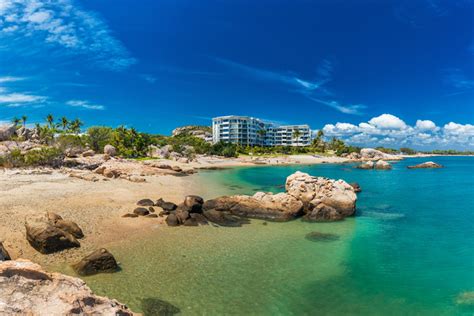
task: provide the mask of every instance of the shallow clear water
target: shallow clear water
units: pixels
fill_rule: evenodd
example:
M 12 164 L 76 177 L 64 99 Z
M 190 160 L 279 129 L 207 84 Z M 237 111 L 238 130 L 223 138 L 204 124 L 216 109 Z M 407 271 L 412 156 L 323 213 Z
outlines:
M 223 194 L 251 193 L 257 190 L 278 192 L 288 175 L 298 170 L 319 176 L 355 181 L 361 185 L 363 192 L 358 195 L 357 216 L 338 223 L 306 223 L 298 220 L 285 223 L 269 223 L 265 226 L 261 220 L 241 228 L 191 227 L 170 228 L 157 226 L 155 231 L 144 241 L 131 238 L 130 242 L 113 245 L 109 247 L 121 263 L 122 272 L 85 278 L 86 282 L 99 294 L 111 296 L 128 304 L 135 310 L 142 311 L 142 298 L 160 298 L 178 307 L 183 315 L 382 315 L 474 315 L 474 305 L 456 305 L 456 299 L 461 293 L 474 291 L 474 223 L 472 218 L 474 210 L 474 157 L 434 157 L 429 159 L 409 159 L 396 163 L 392 171 L 357 170 L 351 165 L 329 165 L 239 168 L 201 173 L 202 193 L 207 197 Z M 444 169 L 408 170 L 405 166 L 431 160 L 446 165 Z M 336 234 L 336 240 L 309 241 L 304 236 L 313 231 Z

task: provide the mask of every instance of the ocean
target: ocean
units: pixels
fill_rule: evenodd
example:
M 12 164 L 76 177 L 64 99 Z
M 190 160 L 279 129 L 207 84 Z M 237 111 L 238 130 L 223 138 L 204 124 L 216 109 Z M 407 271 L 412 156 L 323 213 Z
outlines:
M 145 240 L 131 238 L 129 242 L 108 247 L 120 262 L 122 271 L 112 274 L 103 274 L 83 278 L 97 294 L 112 297 L 129 305 L 133 310 L 151 315 L 169 315 L 179 311 L 180 315 L 474 315 L 474 157 L 432 157 L 428 158 L 413 158 L 393 163 L 393 170 L 358 170 L 351 164 L 328 164 L 300 166 L 265 166 L 234 168 L 218 171 L 205 171 L 197 175 L 200 184 L 199 191 L 207 198 L 225 194 L 251 194 L 257 191 L 281 192 L 287 176 L 298 170 L 313 175 L 358 182 L 363 190 L 358 195 L 356 216 L 332 223 L 309 223 L 299 220 L 283 223 L 266 223 L 257 219 L 240 228 L 208 227 L 157 227 Z M 441 169 L 406 169 L 407 165 L 416 164 L 431 160 L 446 166 Z M 317 238 L 307 238 L 311 232 Z

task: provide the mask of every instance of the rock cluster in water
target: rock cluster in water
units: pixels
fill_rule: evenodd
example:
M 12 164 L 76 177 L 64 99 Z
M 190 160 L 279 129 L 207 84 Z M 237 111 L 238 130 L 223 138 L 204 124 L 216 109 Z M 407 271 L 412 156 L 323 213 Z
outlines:
M 160 213 L 167 215 L 166 221 L 169 226 L 193 226 L 204 225 L 209 222 L 223 226 L 240 226 L 248 222 L 247 218 L 252 218 L 278 222 L 288 221 L 302 216 L 306 221 L 328 221 L 341 220 L 346 217 L 354 214 L 357 199 L 354 187 L 342 180 L 334 180 L 321 177 L 314 177 L 302 172 L 296 172 L 288 177 L 285 184 L 286 192 L 277 194 L 258 192 L 251 196 L 247 195 L 221 196 L 204 202 L 202 198 L 195 196 L 188 196 L 179 206 L 160 200 L 153 205 L 162 207 L 164 211 Z
M 363 163 L 356 167 L 359 169 L 369 170 L 372 169 L 384 170 L 388 170 L 392 169 L 392 168 L 391 164 L 383 160 L 379 160 L 374 163 L 373 161 L 368 161 Z
M 26 260 L 19 259 L 15 261 L 8 261 L 0 262 L 0 315 L 112 315 L 131 316 L 135 314 L 124 305 L 115 300 L 94 295 L 90 288 L 81 279 L 68 276 L 58 273 L 49 273 L 45 271 L 38 265 Z
M 411 166 L 407 166 L 408 169 L 416 169 L 433 168 L 443 168 L 443 166 L 434 162 L 430 161 L 429 161 L 427 162 L 426 162 Z

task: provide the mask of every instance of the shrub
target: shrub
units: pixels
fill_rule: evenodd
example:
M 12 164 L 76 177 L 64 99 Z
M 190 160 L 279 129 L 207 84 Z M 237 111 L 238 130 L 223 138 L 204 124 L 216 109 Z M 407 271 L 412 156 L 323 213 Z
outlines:
M 88 139 L 91 149 L 98 153 L 102 153 L 105 145 L 110 144 L 112 141 L 113 129 L 109 127 L 99 126 L 93 126 L 95 127 L 90 127 L 87 131 Z
M 4 156 L 0 157 L 0 165 L 7 168 L 20 167 L 48 166 L 55 167 L 59 167 L 62 163 L 64 156 L 59 148 L 51 147 L 43 147 L 39 149 L 34 149 L 27 152 L 23 154 L 18 148 L 12 151 Z
M 140 133 L 133 128 L 128 129 L 122 126 L 116 129 L 112 132 L 111 143 L 117 150 L 119 155 L 129 158 L 133 158 L 146 157 L 148 152 L 148 148 L 152 143 L 150 134 Z

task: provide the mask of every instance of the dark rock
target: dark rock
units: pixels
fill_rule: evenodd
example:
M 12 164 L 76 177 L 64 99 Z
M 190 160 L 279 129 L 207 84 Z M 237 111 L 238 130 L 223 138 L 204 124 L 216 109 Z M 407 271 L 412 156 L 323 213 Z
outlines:
M 349 184 L 354 188 L 354 192 L 358 193 L 362 191 L 360 185 L 356 182 L 351 183 Z
M 152 213 L 155 213 L 155 209 L 151 206 L 149 208 L 148 206 L 148 210 Z
M 142 199 L 143 200 L 139 200 L 137 203 L 138 206 L 154 206 L 154 202 L 150 199 Z
M 202 207 L 204 202 L 203 198 L 195 195 L 189 195 L 185 197 L 183 204 L 185 210 L 191 213 L 202 213 Z
M 144 316 L 172 316 L 181 312 L 179 308 L 165 301 L 161 300 L 157 298 L 146 298 L 142 300 L 142 308 Z
M 197 221 L 195 218 L 189 217 L 191 218 L 186 219 L 183 224 L 185 226 L 198 226 L 198 222 Z
M 179 222 L 178 219 L 175 214 L 169 214 L 166 219 L 167 220 L 165 220 L 168 226 L 179 226 Z
M 184 223 L 189 217 L 189 212 L 187 211 L 178 210 L 175 214 L 178 220 L 179 224 L 184 224 Z
M 327 242 L 339 240 L 339 236 L 335 234 L 327 233 L 323 233 L 315 231 L 308 233 L 305 237 L 305 239 L 316 242 Z
M 97 250 L 85 257 L 79 262 L 73 265 L 74 270 L 80 275 L 91 275 L 103 272 L 114 272 L 119 269 L 118 265 L 113 255 L 104 248 L 100 248 L 102 249 Z
M 169 212 L 177 209 L 177 205 L 171 202 L 167 202 L 160 198 L 155 204 L 155 206 L 161 207 L 164 210 Z
M 73 235 L 74 237 L 79 239 L 84 237 L 84 235 L 82 230 L 75 222 L 68 220 L 60 219 L 55 221 L 53 225 L 58 228 L 69 233 Z
M 47 254 L 66 249 L 76 247 L 80 247 L 80 243 L 73 235 L 54 226 L 50 223 L 44 220 L 28 220 L 25 224 L 27 239 L 31 246 L 43 254 Z
M 199 225 L 208 225 L 208 221 L 207 221 L 206 217 L 199 213 L 190 213 L 190 217 L 194 219 Z
M 5 248 L 2 242 L 0 242 L 0 262 L 2 261 L 11 260 L 11 257 L 8 252 Z
M 307 212 L 303 219 L 307 221 L 313 222 L 317 222 L 332 221 L 342 220 L 345 216 L 337 211 L 336 209 L 330 206 L 320 203 L 320 204 L 316 206 L 313 210 Z
M 250 222 L 247 220 L 233 215 L 228 212 L 224 211 L 218 211 L 214 209 L 210 209 L 212 210 L 206 210 L 202 213 L 209 221 L 219 225 L 221 226 L 232 227 L 241 227 L 243 223 L 244 224 L 246 224 Z
M 169 215 L 171 213 L 168 211 L 161 211 L 159 214 L 160 217 L 162 217 L 166 215 Z
M 150 213 L 148 209 L 141 207 L 137 207 L 139 208 L 134 209 L 133 213 L 138 215 L 141 216 L 145 216 L 149 214 Z
M 157 218 L 159 216 L 156 214 L 149 214 L 144 217 L 154 218 Z
M 135 218 L 139 216 L 140 215 L 138 215 L 134 213 L 128 213 L 121 216 L 124 218 Z

